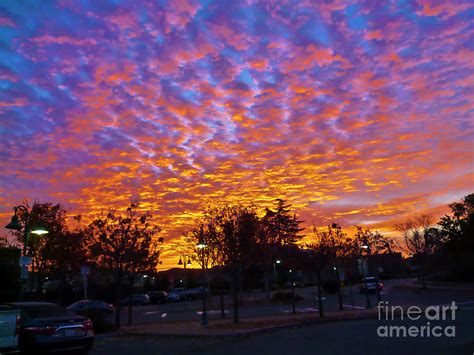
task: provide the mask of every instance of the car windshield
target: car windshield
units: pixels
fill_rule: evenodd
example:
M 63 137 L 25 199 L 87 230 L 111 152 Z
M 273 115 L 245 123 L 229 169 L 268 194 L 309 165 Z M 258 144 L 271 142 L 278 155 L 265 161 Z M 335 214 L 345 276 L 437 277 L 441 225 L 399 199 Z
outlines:
M 73 315 L 71 312 L 57 305 L 51 304 L 37 304 L 33 305 L 19 305 L 19 308 L 28 314 L 31 318 L 41 318 L 58 317 L 69 316 Z
M 366 282 L 369 283 L 373 283 L 377 282 L 377 279 L 373 277 L 368 277 L 367 279 L 366 277 Z

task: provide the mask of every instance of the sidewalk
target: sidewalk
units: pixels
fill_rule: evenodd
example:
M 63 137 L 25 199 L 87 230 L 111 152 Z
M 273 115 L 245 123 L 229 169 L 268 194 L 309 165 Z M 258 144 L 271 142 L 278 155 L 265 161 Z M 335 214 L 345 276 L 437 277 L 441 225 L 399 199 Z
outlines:
M 422 284 L 421 280 L 414 279 L 404 284 L 396 284 L 389 286 L 392 288 L 402 290 L 402 289 L 416 291 L 414 292 L 431 291 L 454 291 L 462 293 L 470 293 L 474 294 L 474 283 L 467 283 L 445 282 L 425 281 L 426 287 L 425 291 L 422 288 Z
M 474 291 L 474 283 L 465 283 L 449 282 L 427 281 L 425 283 L 428 288 L 439 289 L 455 290 L 468 291 Z M 415 280 L 414 283 L 420 287 L 422 286 L 422 284 L 421 280 Z
M 371 309 L 367 310 L 349 311 L 333 312 L 327 313 L 322 319 L 318 313 L 305 313 L 263 317 L 249 318 L 241 319 L 239 324 L 234 324 L 231 317 L 226 319 L 210 320 L 208 326 L 202 326 L 198 321 L 166 322 L 154 324 L 127 326 L 122 328 L 122 335 L 131 335 L 171 337 L 218 337 L 241 336 L 265 332 L 282 328 L 287 328 L 301 325 L 321 323 L 355 319 L 370 318 L 377 316 L 377 309 Z

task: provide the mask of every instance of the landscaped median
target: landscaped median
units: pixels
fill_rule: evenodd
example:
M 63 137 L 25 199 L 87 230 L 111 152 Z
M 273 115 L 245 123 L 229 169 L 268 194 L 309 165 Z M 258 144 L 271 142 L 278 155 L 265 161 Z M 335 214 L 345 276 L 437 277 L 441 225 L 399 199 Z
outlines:
M 238 324 L 233 324 L 231 319 L 222 319 L 210 320 L 209 325 L 205 326 L 200 325 L 199 321 L 164 322 L 162 323 L 127 326 L 122 328 L 122 335 L 128 335 L 190 337 L 216 337 L 243 336 L 275 330 L 282 328 L 293 327 L 301 325 L 365 318 L 373 318 L 377 317 L 377 308 L 367 310 L 345 311 L 328 313 L 324 317 L 320 317 L 318 313 L 303 313 L 299 314 L 249 318 L 242 318 Z

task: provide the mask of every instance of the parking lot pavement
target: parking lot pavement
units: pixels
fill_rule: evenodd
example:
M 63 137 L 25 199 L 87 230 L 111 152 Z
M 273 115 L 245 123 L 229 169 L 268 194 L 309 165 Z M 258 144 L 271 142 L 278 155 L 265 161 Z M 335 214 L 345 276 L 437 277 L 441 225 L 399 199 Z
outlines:
M 474 301 L 474 290 L 470 293 L 451 289 L 447 290 L 438 289 L 423 291 L 417 288 L 403 288 L 407 285 L 413 285 L 413 280 L 388 280 L 384 282 L 384 289 L 381 294 L 382 300 L 387 301 L 391 304 L 405 305 L 426 304 L 439 304 L 448 303 L 453 300 L 460 302 Z M 146 306 L 138 306 L 133 308 L 133 324 L 146 324 L 192 320 L 199 322 L 201 317 L 202 301 L 197 299 L 196 301 L 180 302 Z M 240 308 L 240 314 L 242 318 L 284 314 L 291 312 L 292 308 L 291 304 L 273 303 L 264 303 L 265 296 L 263 292 L 245 294 L 243 304 Z M 367 304 L 367 295 L 359 293 L 359 288 L 355 284 L 352 291 L 352 296 L 349 288 L 344 288 L 343 309 L 365 309 Z M 315 287 L 296 289 L 296 293 L 301 295 L 305 299 L 297 304 L 297 312 L 317 312 L 318 308 Z M 338 298 L 336 294 L 328 294 L 323 296 L 324 311 L 329 312 L 339 310 Z M 207 307 L 209 320 L 220 319 L 221 315 L 219 306 L 218 297 L 215 296 L 211 307 Z M 226 297 L 225 317 L 230 317 L 232 307 L 230 297 Z M 370 301 L 371 307 L 375 307 L 377 300 L 376 293 L 368 294 Z M 124 308 L 121 315 L 122 323 L 126 325 L 128 317 L 128 310 Z
M 439 336 L 414 337 L 392 336 L 387 337 L 379 335 L 378 330 L 380 326 L 392 325 L 406 327 L 415 326 L 419 328 L 426 325 L 426 319 L 413 321 L 406 318 L 393 320 L 366 319 L 352 320 L 303 326 L 236 338 L 158 338 L 138 336 L 132 337 L 120 337 L 104 339 L 97 341 L 90 355 L 107 354 L 119 355 L 126 354 L 186 354 L 193 353 L 230 355 L 235 354 L 300 354 L 348 354 L 363 355 L 382 354 L 386 355 L 413 354 L 422 355 L 442 354 L 471 355 L 474 351 L 474 310 L 463 309 L 457 312 L 455 320 L 439 321 L 431 321 L 431 326 L 437 325 L 444 326 L 455 326 L 455 337 Z

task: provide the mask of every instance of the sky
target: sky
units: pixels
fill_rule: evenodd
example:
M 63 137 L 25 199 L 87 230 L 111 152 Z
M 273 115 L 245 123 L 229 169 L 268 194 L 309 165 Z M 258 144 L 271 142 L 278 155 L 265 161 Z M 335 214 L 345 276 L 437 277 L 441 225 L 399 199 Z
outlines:
M 60 202 L 69 212 L 90 218 L 110 208 L 123 209 L 132 201 L 140 201 L 143 209 L 151 211 L 165 236 L 165 265 L 174 265 L 176 257 L 170 246 L 187 230 L 193 227 L 193 219 L 208 205 L 219 201 L 253 203 L 269 208 L 276 197 L 289 201 L 306 226 L 323 226 L 336 221 L 344 227 L 364 225 L 395 235 L 393 224 L 418 213 L 431 213 L 438 217 L 447 212 L 447 205 L 474 191 L 474 3 L 470 1 L 252 1 L 194 0 L 152 1 L 86 0 L 31 1 L 0 0 L 0 223 L 8 223 L 13 207 L 24 200 Z

